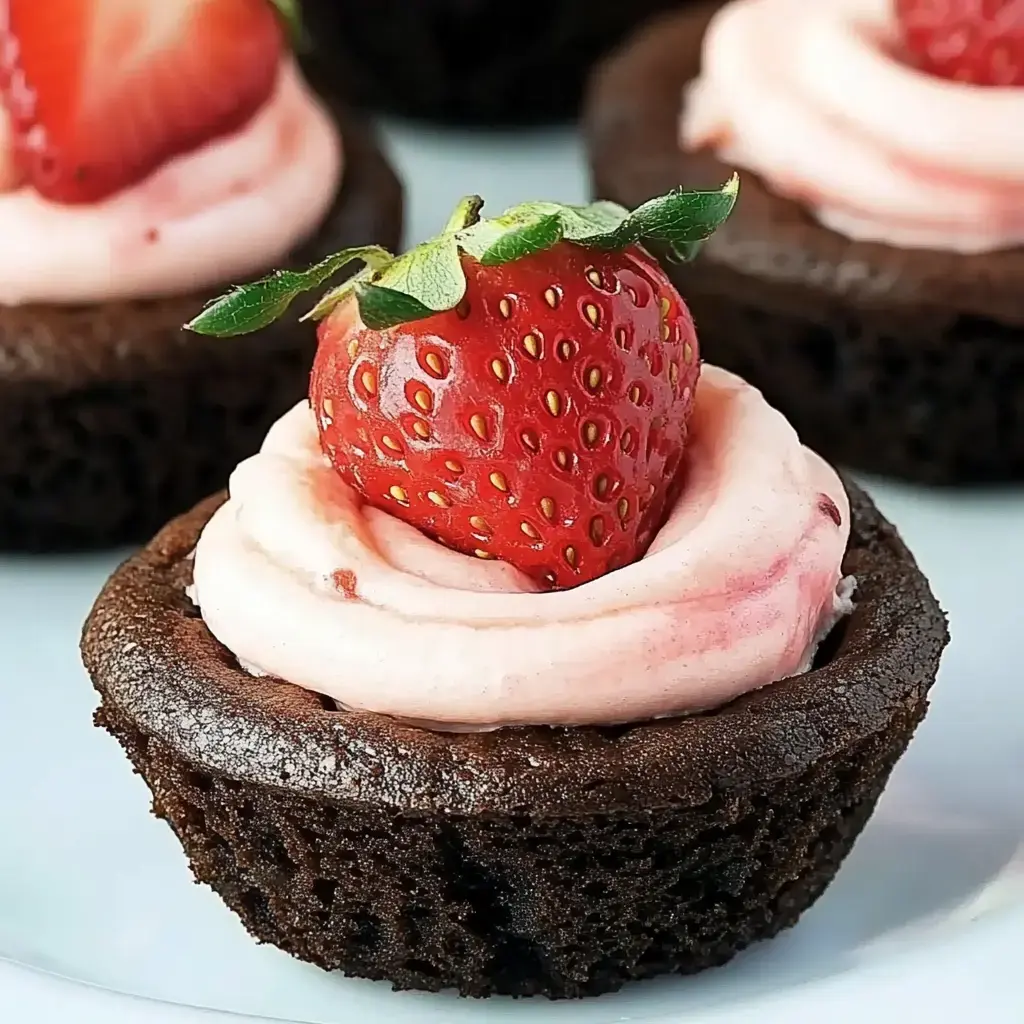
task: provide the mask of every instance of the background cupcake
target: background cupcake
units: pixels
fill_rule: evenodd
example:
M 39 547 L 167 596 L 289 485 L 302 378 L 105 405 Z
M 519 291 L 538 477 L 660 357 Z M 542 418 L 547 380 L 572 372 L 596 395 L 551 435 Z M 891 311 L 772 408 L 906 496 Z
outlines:
M 398 114 L 458 123 L 547 122 L 574 116 L 580 99 L 583 81 L 592 63 L 646 16 L 687 0 L 637 0 L 633 3 L 604 0 L 385 0 L 369 3 L 356 0 L 305 0 L 303 5 L 316 49 L 327 57 L 347 89 L 362 102 Z
M 595 75 L 586 117 L 595 192 L 632 205 L 675 184 L 697 185 L 741 167 L 745 179 L 736 213 L 693 263 L 672 272 L 697 317 L 708 357 L 745 375 L 790 417 L 805 440 L 833 460 L 866 470 L 930 483 L 965 483 L 1024 479 L 1024 152 L 1016 126 L 1024 122 L 1024 6 L 1018 3 L 969 4 L 879 0 L 827 0 L 810 6 L 785 0 L 741 0 L 726 5 L 704 4 L 667 16 L 641 32 Z
M 229 283 L 295 260 L 305 264 L 350 243 L 398 243 L 401 218 L 400 187 L 366 129 L 346 111 L 333 87 L 318 98 L 291 56 L 286 28 L 270 0 L 215 0 L 168 17 L 166 3 L 148 0 L 132 6 L 10 0 L 2 23 L 4 107 L 0 114 L 0 229 L 7 241 L 0 267 L 0 547 L 42 549 L 112 543 L 145 536 L 172 510 L 180 510 L 222 483 L 233 464 L 256 447 L 270 422 L 304 392 L 311 346 L 307 333 L 285 320 L 241 345 L 222 346 L 181 332 L 179 326 Z

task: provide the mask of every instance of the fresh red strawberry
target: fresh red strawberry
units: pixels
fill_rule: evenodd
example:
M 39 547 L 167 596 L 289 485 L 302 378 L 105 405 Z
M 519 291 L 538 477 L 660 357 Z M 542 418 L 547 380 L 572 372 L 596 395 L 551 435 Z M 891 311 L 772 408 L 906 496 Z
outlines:
M 656 244 L 670 259 L 688 259 L 732 211 L 739 183 L 735 177 L 719 191 L 673 191 L 630 212 L 610 202 L 576 208 L 548 202 L 523 203 L 495 219 L 480 219 L 480 197 L 464 198 L 441 234 L 398 257 L 369 245 L 335 254 L 308 270 L 278 272 L 213 301 L 187 328 L 223 338 L 259 330 L 282 315 L 297 294 L 318 288 L 354 259 L 367 265 L 358 275 L 323 297 L 309 316 L 323 319 L 309 393 L 324 452 L 343 478 L 369 501 L 458 551 L 506 561 L 548 587 L 564 589 L 593 579 L 642 557 L 684 483 L 684 450 L 701 364 L 690 310 L 648 250 Z
M 365 329 L 353 300 L 342 304 L 321 326 L 311 389 L 323 447 L 345 480 L 369 500 L 459 551 L 508 561 L 547 585 L 565 588 L 597 577 L 642 555 L 663 519 L 680 467 L 699 369 L 697 341 L 688 308 L 655 261 L 637 246 L 618 252 L 593 252 L 567 242 L 502 266 L 486 267 L 467 256 L 461 257 L 468 287 L 460 308 L 386 330 Z
M 68 203 L 96 202 L 143 179 L 167 160 L 242 126 L 268 98 L 275 84 L 283 43 L 283 29 L 270 0 L 0 0 L 0 85 L 16 131 L 17 157 L 30 184 L 48 199 Z
M 986 86 L 1024 86 L 1024 0 L 896 0 L 896 11 L 906 50 L 917 68 L 945 79 Z

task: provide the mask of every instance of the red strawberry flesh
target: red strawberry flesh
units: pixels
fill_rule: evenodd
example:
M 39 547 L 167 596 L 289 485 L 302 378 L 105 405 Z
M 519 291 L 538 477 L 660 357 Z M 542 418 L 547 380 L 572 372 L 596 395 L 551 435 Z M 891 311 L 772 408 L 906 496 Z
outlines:
M 269 0 L 0 0 L 0 83 L 15 133 L 18 161 L 29 183 L 41 194 L 57 203 L 97 202 L 145 178 L 166 161 L 243 126 L 269 97 L 275 85 L 283 42 L 281 22 Z
M 699 369 L 697 341 L 688 308 L 655 261 L 639 247 L 605 253 L 562 242 L 548 250 L 493 268 L 462 256 L 469 288 L 458 309 L 380 332 L 363 327 L 353 301 L 344 303 L 322 324 L 310 391 L 324 449 L 345 480 L 370 501 L 459 551 L 507 561 L 545 585 L 562 588 L 580 584 L 635 560 L 646 550 L 679 487 L 679 472 Z
M 982 86 L 1024 86 L 1024 0 L 896 0 L 896 13 L 907 53 L 911 61 L 921 70 L 945 79 Z

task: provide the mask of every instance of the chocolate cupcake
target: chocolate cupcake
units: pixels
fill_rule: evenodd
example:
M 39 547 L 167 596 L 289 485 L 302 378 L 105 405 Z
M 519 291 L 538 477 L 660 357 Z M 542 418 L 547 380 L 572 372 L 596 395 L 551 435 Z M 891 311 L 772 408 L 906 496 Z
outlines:
M 843 569 L 858 579 L 857 607 L 821 648 L 812 671 L 754 692 L 706 715 L 606 728 L 519 728 L 472 734 L 439 733 L 412 727 L 380 714 L 340 711 L 331 699 L 269 678 L 252 678 L 211 634 L 185 594 L 192 581 L 191 553 L 220 497 L 176 521 L 114 575 L 92 613 L 82 642 L 86 665 L 102 698 L 96 721 L 116 736 L 153 793 L 153 811 L 175 830 L 198 880 L 212 886 L 255 937 L 323 968 L 421 989 L 457 988 L 464 995 L 510 994 L 573 997 L 610 992 L 629 980 L 712 967 L 790 926 L 825 890 L 860 832 L 923 714 L 946 634 L 943 616 L 904 544 L 863 493 L 850 485 L 853 525 Z
M 597 59 L 649 15 L 687 0 L 642 0 L 630 5 L 608 0 L 558 0 L 554 4 L 528 0 L 512 3 L 489 0 L 384 0 L 372 4 L 352 0 L 305 0 L 303 7 L 315 50 L 329 56 L 346 89 L 367 105 L 400 115 L 457 123 L 482 124 L 552 122 L 576 115 L 586 74 Z
M 102 702 L 96 719 L 122 743 L 182 844 L 197 878 L 213 887 L 255 936 L 319 966 L 408 988 L 559 998 L 601 994 L 634 979 L 706 969 L 794 923 L 834 877 L 922 716 L 947 636 L 944 618 L 907 549 L 863 493 L 843 481 L 748 384 L 702 362 L 687 305 L 640 242 L 659 241 L 684 256 L 730 211 L 735 182 L 716 192 L 669 194 L 631 213 L 606 202 L 581 209 L 534 202 L 482 221 L 479 197 L 464 199 L 441 235 L 396 260 L 367 250 L 338 254 L 335 268 L 360 255 L 369 266 L 314 307 L 322 322 L 309 396 L 274 425 L 260 451 L 234 471 L 228 490 L 175 521 L 110 579 L 84 628 L 82 655 Z M 220 335 L 259 329 L 300 292 L 324 285 L 323 269 L 247 286 L 208 308 L 191 327 Z
M 154 152 L 121 154 L 115 139 L 131 137 L 132 108 L 114 62 L 103 72 L 111 103 L 90 122 L 79 111 L 80 142 L 106 146 L 105 161 L 53 139 L 54 153 L 16 153 L 34 124 L 53 113 L 57 79 L 35 5 L 13 5 L 6 55 L 21 54 L 22 67 L 6 67 L 5 82 L 29 81 L 28 91 L 8 90 L 9 115 L 0 112 L 0 219 L 22 242 L 0 266 L 0 549 L 73 549 L 145 539 L 167 519 L 223 485 L 234 465 L 257 449 L 270 424 L 306 392 L 313 340 L 291 317 L 238 344 L 221 344 L 180 329 L 232 280 L 271 270 L 276 264 L 305 265 L 347 245 L 400 242 L 402 189 L 367 127 L 351 113 L 332 84 L 317 102 L 286 53 L 272 8 L 252 5 L 250 36 L 234 23 L 234 44 L 219 37 L 221 10 L 213 4 L 205 24 L 184 26 L 131 82 L 138 96 L 149 90 L 150 112 L 173 99 L 178 120 L 156 128 Z M 212 69 L 185 58 L 172 79 L 157 72 L 199 33 L 222 58 Z M 197 86 L 217 84 L 223 72 L 239 90 L 219 89 L 230 101 L 207 116 L 192 103 Z M 300 200 L 277 201 L 294 186 Z M 173 98 L 158 91 L 175 82 Z M 274 61 L 264 82 L 259 68 Z M 307 68 L 316 86 L 323 77 Z
M 631 206 L 672 187 L 720 181 L 739 165 L 743 184 L 736 212 L 692 263 L 669 269 L 696 316 L 707 357 L 745 376 L 788 416 L 807 443 L 834 461 L 864 470 L 939 485 L 1024 479 L 1024 236 L 1019 216 L 1024 157 L 1013 162 L 1011 125 L 1024 118 L 1024 89 L 958 86 L 905 67 L 898 56 L 903 42 L 889 4 L 825 2 L 792 15 L 790 0 L 761 0 L 741 5 L 705 4 L 664 16 L 641 31 L 594 74 L 584 121 L 596 193 Z M 768 66 L 766 54 L 789 53 L 785 66 Z M 907 35 L 910 48 L 924 46 L 917 27 Z M 718 10 L 713 37 L 702 55 L 706 32 Z

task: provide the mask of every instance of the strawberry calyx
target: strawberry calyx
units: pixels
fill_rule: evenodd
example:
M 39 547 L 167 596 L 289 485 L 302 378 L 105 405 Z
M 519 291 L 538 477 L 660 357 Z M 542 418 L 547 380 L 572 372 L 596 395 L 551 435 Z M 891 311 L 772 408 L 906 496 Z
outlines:
M 324 286 L 336 274 L 357 260 L 365 266 L 341 285 L 328 290 L 303 319 L 322 320 L 343 301 L 354 296 L 364 326 L 380 331 L 458 308 L 466 294 L 467 281 L 461 258 L 464 253 L 486 267 L 501 266 L 549 249 L 563 241 L 594 250 L 621 251 L 636 243 L 650 248 L 669 261 L 693 259 L 702 244 L 730 215 L 739 189 L 736 174 L 717 191 L 687 191 L 680 188 L 646 202 L 632 211 L 608 200 L 577 206 L 548 202 L 529 202 L 514 206 L 492 220 L 480 216 L 484 201 L 476 195 L 462 198 L 441 234 L 398 256 L 379 246 L 364 246 L 344 250 L 303 271 L 278 271 L 258 281 L 238 287 L 211 303 L 185 328 L 214 338 L 236 336 L 260 330 L 281 317 L 299 295 Z

